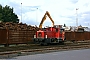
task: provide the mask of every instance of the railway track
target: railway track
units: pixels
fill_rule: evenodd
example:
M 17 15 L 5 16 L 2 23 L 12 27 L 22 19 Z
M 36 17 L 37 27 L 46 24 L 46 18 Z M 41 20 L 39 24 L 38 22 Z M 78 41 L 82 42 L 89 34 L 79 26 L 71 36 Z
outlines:
M 7 51 L 3 49 L 6 49 L 4 48 L 2 48 L 3 51 L 0 50 L 0 56 L 8 55 L 13 54 L 21 55 L 25 54 L 23 55 L 28 54 L 34 53 L 34 54 L 38 52 L 42 53 L 45 52 L 58 51 L 72 50 L 79 49 L 89 49 L 90 47 L 90 40 L 89 42 L 85 41 L 87 42 L 83 42 L 71 43 L 67 43 L 67 41 L 65 45 L 56 45 L 44 46 L 34 45 L 28 46 L 30 45 L 26 46 L 21 47 L 19 46 L 17 47 L 21 49 L 17 49 L 16 47 L 7 47 L 7 49 L 6 47 Z M 33 46 L 33 47 L 32 48 L 32 46 Z M 0 47 L 0 49 L 1 49 L 1 48 Z M 14 49 L 13 50 L 13 48 L 14 48 Z M 28 49 L 27 50 L 27 48 L 28 48 Z M 8 49 L 9 49 L 10 50 L 8 50 Z M 17 50 L 14 50 L 15 49 Z

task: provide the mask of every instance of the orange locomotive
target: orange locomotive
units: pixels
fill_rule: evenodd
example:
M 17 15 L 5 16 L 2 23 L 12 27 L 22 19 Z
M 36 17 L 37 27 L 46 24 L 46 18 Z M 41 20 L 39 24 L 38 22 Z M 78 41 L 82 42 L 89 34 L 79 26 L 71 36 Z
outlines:
M 36 35 L 35 33 L 33 41 L 36 43 L 43 45 L 47 45 L 53 43 L 63 43 L 65 39 L 65 36 L 64 29 L 61 28 L 60 25 L 56 25 L 53 27 L 44 28 L 36 32 Z

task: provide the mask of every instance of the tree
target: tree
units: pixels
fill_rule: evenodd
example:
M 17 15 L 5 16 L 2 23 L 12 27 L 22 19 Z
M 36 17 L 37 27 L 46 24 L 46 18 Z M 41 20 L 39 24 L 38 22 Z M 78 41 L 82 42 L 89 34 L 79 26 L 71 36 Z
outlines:
M 5 7 L 2 7 L 2 5 L 0 5 L 0 21 L 5 22 L 11 22 L 18 23 L 19 21 L 18 16 L 14 13 L 13 12 L 13 8 L 9 8 L 11 7 L 6 5 Z
M 0 21 L 4 21 L 3 18 L 2 10 L 2 6 L 0 4 Z

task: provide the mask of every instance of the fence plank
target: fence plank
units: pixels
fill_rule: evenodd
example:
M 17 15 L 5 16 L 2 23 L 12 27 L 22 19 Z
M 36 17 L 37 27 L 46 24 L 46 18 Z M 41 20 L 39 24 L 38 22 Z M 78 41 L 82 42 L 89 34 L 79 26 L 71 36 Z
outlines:
M 7 37 L 8 39 L 7 34 L 7 30 L 6 29 L 2 29 L 1 31 L 0 29 L 0 44 L 6 44 L 7 42 Z
M 9 30 L 9 44 L 13 44 L 17 43 L 17 44 L 21 43 L 25 43 L 32 42 L 32 39 L 36 31 L 32 30 L 20 30 L 16 31 L 18 30 L 14 31 L 15 30 L 11 31 L 13 30 Z

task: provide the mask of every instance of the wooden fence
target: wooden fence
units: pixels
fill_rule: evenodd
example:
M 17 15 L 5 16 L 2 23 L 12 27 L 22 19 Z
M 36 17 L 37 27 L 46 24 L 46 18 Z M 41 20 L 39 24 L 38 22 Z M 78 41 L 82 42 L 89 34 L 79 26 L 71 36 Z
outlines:
M 7 44 L 7 30 L 5 29 L 1 30 L 0 31 L 0 44 Z
M 90 32 L 66 32 L 65 37 L 66 35 L 66 40 L 90 40 Z
M 0 30 L 0 44 L 16 44 L 25 43 L 32 42 L 32 39 L 36 31 L 34 30 Z
M 0 31 L 0 44 L 4 44 L 8 45 L 9 44 L 18 44 L 25 43 L 32 42 L 32 39 L 36 31 L 34 30 L 9 30 L 3 29 L 1 30 Z M 66 40 L 90 40 L 90 32 L 66 32 L 65 37 L 66 35 Z

